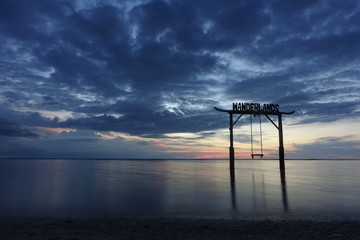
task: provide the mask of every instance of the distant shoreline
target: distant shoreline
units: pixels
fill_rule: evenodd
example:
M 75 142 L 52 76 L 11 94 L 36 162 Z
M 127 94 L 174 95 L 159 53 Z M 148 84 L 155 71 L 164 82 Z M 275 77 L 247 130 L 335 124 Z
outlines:
M 230 160 L 225 158 L 223 159 L 218 159 L 196 158 L 192 158 L 194 159 L 188 158 L 58 158 L 54 157 L 44 158 L 45 157 L 39 158 L 30 158 L 10 157 L 8 158 L 4 157 L 0 157 L 0 160 L 105 160 L 124 161 L 128 160 L 147 161 L 161 160 L 168 161 L 180 161 L 178 160 L 187 161 L 194 161 L 198 160 L 203 161 L 227 161 Z M 309 158 L 305 159 L 295 158 L 288 158 L 290 159 L 285 159 L 285 161 L 301 161 L 316 160 L 323 161 L 321 160 L 330 161 L 359 161 L 360 159 L 360 158 L 349 159 L 341 158 L 335 159 Z M 254 159 L 249 158 L 245 159 L 235 159 L 235 161 L 249 160 L 252 161 L 276 161 L 279 159 Z
M 0 220 L 1 227 L 0 236 L 4 239 L 106 239 L 110 240 L 115 239 L 171 239 L 175 240 L 180 239 L 286 239 L 360 239 L 360 221 L 348 220 L 276 220 L 272 219 L 254 220 L 199 219 L 188 218 L 74 218 L 6 218 L 2 217 Z

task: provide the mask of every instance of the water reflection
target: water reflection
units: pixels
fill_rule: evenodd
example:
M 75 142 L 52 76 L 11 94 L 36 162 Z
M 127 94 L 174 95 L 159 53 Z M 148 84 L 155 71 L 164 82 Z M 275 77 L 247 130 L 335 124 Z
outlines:
M 246 192 L 246 181 L 242 182 L 243 186 L 243 192 L 239 191 L 240 199 L 237 199 L 237 189 L 235 171 L 230 169 L 230 180 L 231 202 L 231 206 L 234 211 L 240 210 L 237 205 L 237 200 L 244 200 L 240 198 L 245 198 L 251 196 L 251 200 L 249 201 L 255 211 L 259 211 L 266 210 L 272 206 L 268 206 L 268 199 L 270 203 L 277 198 L 275 193 L 280 193 L 280 198 L 278 198 L 281 202 L 282 209 L 284 213 L 289 213 L 289 207 L 287 191 L 285 169 L 280 169 L 279 175 L 280 177 L 280 186 L 281 192 L 277 191 L 272 187 L 268 192 L 265 177 L 266 176 L 262 171 L 261 175 L 261 179 L 259 182 L 259 177 L 256 172 L 252 172 L 251 177 L 251 194 L 248 192 Z M 239 179 L 243 179 L 247 172 L 238 172 L 238 174 L 242 174 Z M 270 179 L 269 184 L 273 184 Z
M 282 201 L 284 209 L 284 212 L 287 213 L 289 212 L 288 200 L 286 184 L 286 178 L 285 169 L 280 169 L 280 173 L 281 187 L 282 197 Z
M 253 201 L 254 209 L 257 210 L 257 200 L 256 195 L 257 197 L 256 191 L 255 176 L 253 172 L 252 177 L 252 191 Z
M 309 217 L 316 216 L 343 217 L 352 216 L 360 219 L 360 210 L 357 201 L 360 197 L 359 176 L 360 161 L 353 162 L 315 161 L 288 161 L 286 171 L 279 171 L 278 161 L 238 161 L 235 170 L 229 174 L 228 161 L 164 161 L 156 160 L 152 161 L 56 160 L 0 160 L 0 216 L 169 216 L 239 218 L 246 216 L 302 216 Z
M 262 192 L 263 196 L 265 196 L 266 196 L 265 186 L 264 175 L 263 173 L 262 175 Z M 264 197 L 263 199 L 263 201 L 265 208 L 267 207 L 266 198 Z
M 230 176 L 231 192 L 231 204 L 233 209 L 235 210 L 237 209 L 236 194 L 236 189 L 235 176 L 235 172 L 233 168 L 230 168 Z

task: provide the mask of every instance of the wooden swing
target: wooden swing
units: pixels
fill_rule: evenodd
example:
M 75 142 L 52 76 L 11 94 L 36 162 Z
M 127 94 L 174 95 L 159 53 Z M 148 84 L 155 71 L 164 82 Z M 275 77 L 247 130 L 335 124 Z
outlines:
M 262 133 L 261 119 L 261 115 L 255 115 L 254 113 L 254 117 L 258 116 L 259 117 L 260 135 L 261 152 L 262 153 L 254 153 L 253 144 L 253 130 L 252 126 L 253 122 L 252 118 L 252 114 L 250 114 L 250 120 L 251 136 L 251 156 L 253 160 L 255 156 L 260 156 L 262 158 L 264 156 L 263 151 Z

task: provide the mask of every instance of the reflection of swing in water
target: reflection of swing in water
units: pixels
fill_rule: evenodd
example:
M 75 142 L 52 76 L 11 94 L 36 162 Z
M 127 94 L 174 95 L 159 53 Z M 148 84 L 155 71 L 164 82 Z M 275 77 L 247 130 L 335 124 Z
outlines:
M 252 124 L 253 126 L 252 114 L 250 114 L 250 121 L 251 137 L 251 156 L 253 160 L 255 156 L 260 156 L 262 158 L 264 156 L 263 151 L 262 134 L 261 117 L 261 115 L 258 115 L 254 114 L 254 118 L 257 117 L 259 117 L 259 127 L 260 127 L 259 131 L 260 137 L 261 153 L 254 153 L 253 142 L 253 129 Z

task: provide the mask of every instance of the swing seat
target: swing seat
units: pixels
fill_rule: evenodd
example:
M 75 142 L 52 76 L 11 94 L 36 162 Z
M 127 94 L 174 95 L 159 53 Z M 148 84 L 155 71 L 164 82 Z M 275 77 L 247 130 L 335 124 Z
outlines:
M 261 158 L 265 155 L 263 154 L 251 154 L 253 160 L 254 158 L 254 156 L 260 156 Z
M 260 135 L 261 151 L 261 153 L 254 153 L 253 142 L 253 130 L 252 123 L 253 125 L 252 117 L 250 114 L 250 122 L 251 138 L 251 156 L 253 160 L 255 156 L 258 156 L 262 158 L 264 156 L 263 151 L 263 146 L 262 135 L 261 120 L 261 116 L 259 115 L 257 115 L 259 117 Z M 255 118 L 257 116 L 255 115 L 254 115 Z

